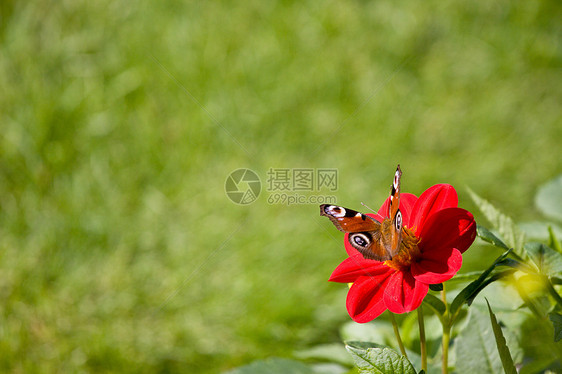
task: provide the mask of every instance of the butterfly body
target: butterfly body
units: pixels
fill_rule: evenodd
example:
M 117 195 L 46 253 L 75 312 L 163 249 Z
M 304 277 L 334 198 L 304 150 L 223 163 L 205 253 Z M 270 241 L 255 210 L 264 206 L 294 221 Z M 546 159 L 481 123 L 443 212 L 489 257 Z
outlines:
M 402 215 L 399 209 L 400 199 L 400 180 L 402 172 L 398 164 L 391 189 L 388 216 L 380 222 L 371 217 L 354 210 L 349 209 L 334 205 L 324 204 L 320 205 L 320 215 L 328 217 L 338 230 L 349 234 L 348 239 L 349 243 L 362 254 L 365 258 L 380 261 L 391 260 L 394 256 L 400 252 L 402 241 Z

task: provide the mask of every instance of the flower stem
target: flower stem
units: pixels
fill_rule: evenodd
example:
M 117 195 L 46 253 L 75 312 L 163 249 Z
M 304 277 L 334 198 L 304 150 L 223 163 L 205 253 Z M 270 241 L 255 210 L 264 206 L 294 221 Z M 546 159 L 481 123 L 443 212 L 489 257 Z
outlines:
M 443 289 L 441 292 L 441 297 L 443 302 L 445 306 L 445 312 L 443 316 L 442 325 L 443 329 L 442 344 L 442 374 L 448 374 L 448 353 L 450 340 L 451 322 L 451 317 L 449 314 L 449 307 L 447 303 L 445 284 L 443 284 Z
M 417 310 L 418 316 L 418 321 L 420 337 L 420 351 L 421 357 L 422 363 L 421 361 L 422 370 L 427 373 L 427 357 L 426 346 L 425 329 L 424 322 L 423 309 L 421 305 L 420 306 Z
M 443 352 L 442 365 L 442 373 L 444 374 L 448 374 L 448 350 L 450 339 L 450 328 L 445 328 L 445 325 L 444 327 L 443 335 L 442 339 L 442 343 L 443 347 L 442 348 Z
M 390 319 L 392 323 L 394 330 L 395 335 L 401 352 L 406 358 L 408 358 L 407 354 L 400 336 L 398 326 L 393 313 L 389 311 Z
M 447 302 L 446 297 L 446 290 L 445 285 L 443 282 L 442 285 L 443 288 L 441 292 L 441 296 L 442 300 L 445 305 L 446 309 L 448 310 Z

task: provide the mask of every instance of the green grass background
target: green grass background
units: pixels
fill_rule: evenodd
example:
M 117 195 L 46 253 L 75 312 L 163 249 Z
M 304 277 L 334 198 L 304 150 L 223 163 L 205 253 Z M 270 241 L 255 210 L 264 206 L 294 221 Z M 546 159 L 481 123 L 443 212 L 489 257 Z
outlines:
M 257 172 L 265 183 L 268 168 L 335 168 L 339 169 L 338 203 L 357 209 L 364 203 L 376 209 L 387 195 L 396 163 L 403 165 L 402 190 L 418 194 L 433 183 L 446 182 L 457 186 L 461 206 L 473 209 L 464 186 L 469 186 L 519 221 L 539 217 L 532 200 L 539 185 L 561 173 L 562 7 L 558 1 L 251 1 L 11 1 L 2 1 L 0 25 L 0 370 L 23 373 L 86 372 L 173 372 L 216 373 L 267 356 L 289 356 L 296 349 L 339 340 L 338 327 L 349 319 L 345 310 L 345 286 L 326 282 L 333 268 L 345 257 L 340 236 L 327 220 L 319 218 L 317 205 L 269 205 L 265 189 L 256 203 L 238 207 L 225 197 L 224 180 L 233 169 L 247 167 Z M 468 262 L 479 263 L 478 252 L 465 254 Z

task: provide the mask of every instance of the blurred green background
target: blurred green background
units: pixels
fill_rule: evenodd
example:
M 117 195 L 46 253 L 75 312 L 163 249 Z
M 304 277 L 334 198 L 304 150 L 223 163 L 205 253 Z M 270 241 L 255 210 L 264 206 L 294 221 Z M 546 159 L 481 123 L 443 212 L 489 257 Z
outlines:
M 338 203 L 358 210 L 362 201 L 376 210 L 387 195 L 397 162 L 403 166 L 402 190 L 418 194 L 434 183 L 447 182 L 457 187 L 461 207 L 474 208 L 464 187 L 468 186 L 520 221 L 539 217 L 532 199 L 539 185 L 561 173 L 562 7 L 559 1 L 271 1 L 25 1 L 10 0 L 0 5 L 0 370 L 16 372 L 178 372 L 215 373 L 267 356 L 288 357 L 296 349 L 339 340 L 338 327 L 349 318 L 345 310 L 345 286 L 326 282 L 333 269 L 345 257 L 340 234 L 318 214 L 317 204 L 267 204 L 267 171 L 271 168 L 331 168 L 339 170 Z M 224 183 L 230 172 L 238 168 L 251 168 L 263 179 L 262 194 L 253 205 L 236 206 L 225 196 Z M 478 263 L 480 252 L 466 252 L 467 262 Z

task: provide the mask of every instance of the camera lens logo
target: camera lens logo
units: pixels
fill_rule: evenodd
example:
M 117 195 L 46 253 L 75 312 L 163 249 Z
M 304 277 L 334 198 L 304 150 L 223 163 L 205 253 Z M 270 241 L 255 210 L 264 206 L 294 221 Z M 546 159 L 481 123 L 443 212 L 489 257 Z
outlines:
M 261 191 L 261 181 L 256 173 L 249 169 L 237 169 L 228 176 L 225 183 L 225 191 L 230 200 L 237 204 L 244 205 L 254 202 L 258 197 Z

